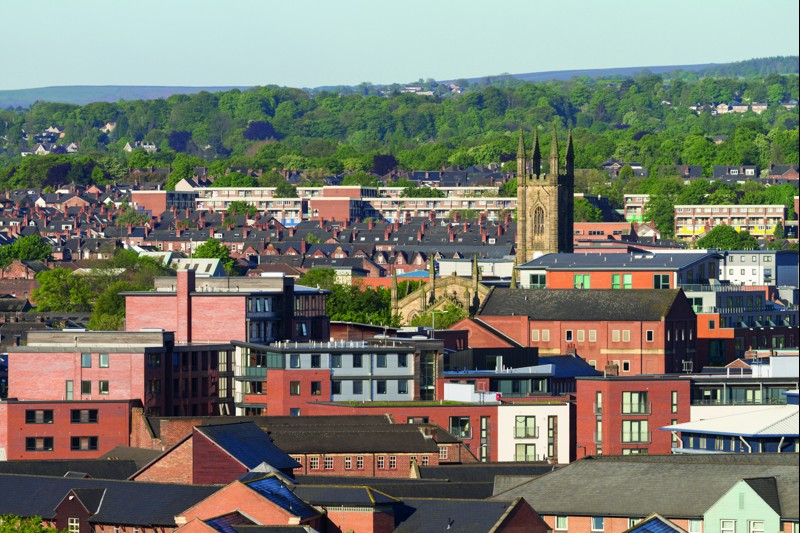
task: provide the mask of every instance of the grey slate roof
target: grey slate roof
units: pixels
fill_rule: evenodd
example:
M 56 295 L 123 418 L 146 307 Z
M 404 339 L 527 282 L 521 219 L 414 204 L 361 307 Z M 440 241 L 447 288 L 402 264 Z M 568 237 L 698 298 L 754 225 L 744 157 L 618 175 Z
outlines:
M 778 493 L 778 489 L 776 479 L 773 477 L 763 477 L 759 478 L 752 478 L 743 480 L 780 516 L 781 514 L 780 497 Z
M 534 320 L 629 321 L 658 321 L 667 316 L 678 298 L 687 301 L 680 289 L 632 289 L 628 290 L 598 289 L 583 290 L 567 289 L 514 289 L 494 288 L 478 313 L 479 316 L 509 316 L 516 315 L 527 316 Z
M 588 270 L 677 270 L 685 268 L 711 257 L 721 258 L 718 253 L 698 252 L 676 253 L 660 252 L 658 253 L 617 254 L 573 253 L 546 254 L 517 267 L 521 270 L 542 269 L 550 271 L 583 269 Z
M 366 506 L 371 507 L 376 506 L 391 505 L 398 503 L 397 499 L 371 487 L 354 485 L 350 486 L 320 485 L 297 485 L 294 490 L 295 495 L 304 501 L 317 506 Z
M 69 473 L 78 472 L 88 474 L 91 478 L 125 480 L 139 469 L 134 460 L 121 460 L 93 459 L 91 460 L 50 460 L 0 461 L 0 474 L 15 474 L 35 476 L 63 477 Z
M 53 519 L 56 507 L 71 489 L 105 489 L 105 495 L 98 513 L 89 519 L 92 523 L 115 524 L 137 526 L 150 526 L 154 525 L 176 527 L 174 517 L 222 488 L 206 486 L 107 480 L 46 477 L 0 474 L 0 515 L 11 514 L 24 517 L 39 516 L 45 519 Z
M 303 487 L 307 485 L 323 485 L 352 486 L 353 484 L 366 485 L 383 493 L 401 499 L 408 498 L 452 498 L 482 500 L 492 497 L 494 485 L 493 481 L 483 482 L 455 482 L 447 480 L 437 480 L 382 478 L 315 476 L 297 475 L 296 479 L 298 483 L 297 488 Z M 531 478 L 526 476 L 526 480 Z
M 394 531 L 396 533 L 440 533 L 444 531 L 451 533 L 489 533 L 498 524 L 515 502 L 509 501 L 488 501 L 441 499 L 405 499 L 403 504 L 395 508 L 395 522 L 399 523 Z
M 522 496 L 541 514 L 620 517 L 647 516 L 654 512 L 668 518 L 702 518 L 703 514 L 739 481 L 744 479 L 774 477 L 783 520 L 797 520 L 800 516 L 800 509 L 797 454 L 713 454 L 709 455 L 622 456 L 588 457 L 492 497 L 504 500 Z
M 276 445 L 289 453 L 368 453 L 372 452 L 391 453 L 438 453 L 438 445 L 431 439 L 425 438 L 417 427 L 405 428 L 403 424 L 392 425 L 385 428 L 375 427 L 366 432 L 362 426 L 356 424 L 324 428 L 292 429 L 288 427 L 282 428 L 272 427 L 271 433 Z M 352 437 L 358 434 L 358 438 Z
M 555 466 L 545 463 L 478 463 L 471 464 L 436 466 L 421 466 L 419 470 L 421 479 L 438 479 L 459 482 L 494 482 L 495 476 L 502 475 L 515 475 L 536 476 L 548 473 L 555 469 Z

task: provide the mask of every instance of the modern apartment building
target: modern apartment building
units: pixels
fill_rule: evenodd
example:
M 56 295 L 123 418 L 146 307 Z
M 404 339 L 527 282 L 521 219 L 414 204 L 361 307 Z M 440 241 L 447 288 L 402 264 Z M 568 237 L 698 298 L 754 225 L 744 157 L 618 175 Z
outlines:
M 675 237 L 687 240 L 700 238 L 716 226 L 721 225 L 731 226 L 738 231 L 746 231 L 755 237 L 772 237 L 777 225 L 785 226 L 786 220 L 786 207 L 782 205 L 675 205 Z

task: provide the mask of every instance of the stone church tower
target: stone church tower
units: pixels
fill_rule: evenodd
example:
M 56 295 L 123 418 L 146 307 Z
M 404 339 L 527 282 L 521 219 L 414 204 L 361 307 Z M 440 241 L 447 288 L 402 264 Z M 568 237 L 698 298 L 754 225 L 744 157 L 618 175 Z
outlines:
M 547 173 L 543 172 L 538 140 L 538 134 L 535 128 L 530 158 L 526 153 L 522 131 L 520 133 L 517 160 L 517 222 L 516 245 L 516 264 L 521 265 L 542 254 L 562 252 L 573 252 L 574 157 L 571 132 L 568 133 L 565 168 L 560 167 L 556 130 L 554 126 L 553 137 L 549 158 L 549 168 Z

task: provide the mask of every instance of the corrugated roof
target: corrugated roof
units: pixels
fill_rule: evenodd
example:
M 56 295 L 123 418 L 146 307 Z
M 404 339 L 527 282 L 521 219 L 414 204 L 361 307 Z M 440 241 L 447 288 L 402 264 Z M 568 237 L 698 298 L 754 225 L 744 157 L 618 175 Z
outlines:
M 754 411 L 744 412 L 726 416 L 665 426 L 661 429 L 699 433 L 742 436 L 800 436 L 800 405 L 785 405 L 770 407 Z

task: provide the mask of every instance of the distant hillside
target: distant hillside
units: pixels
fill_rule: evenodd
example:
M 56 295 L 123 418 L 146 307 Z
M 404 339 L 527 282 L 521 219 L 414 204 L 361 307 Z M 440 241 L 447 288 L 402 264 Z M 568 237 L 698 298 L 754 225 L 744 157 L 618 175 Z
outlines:
M 722 77 L 745 78 L 770 74 L 798 74 L 800 70 L 800 58 L 796 56 L 752 59 L 735 63 L 655 66 L 554 71 L 514 74 L 505 74 L 466 79 L 467 83 L 488 84 L 509 79 L 531 82 L 562 81 L 577 77 L 588 77 L 592 78 L 633 76 L 645 72 L 675 75 L 690 73 L 692 77 Z M 38 101 L 83 105 L 93 102 L 115 102 L 121 100 L 149 100 L 168 97 L 175 94 L 195 94 L 202 91 L 221 92 L 237 88 L 243 90 L 249 88 L 243 86 L 193 87 L 140 86 L 59 86 L 17 90 L 0 90 L 0 109 L 21 107 L 25 108 Z M 311 90 L 325 90 L 342 89 L 342 86 L 316 87 Z M 451 82 L 456 80 L 438 80 L 442 83 Z
M 214 92 L 228 91 L 235 88 L 246 89 L 248 87 L 221 86 L 217 87 L 119 86 L 57 86 L 50 87 L 15 90 L 0 90 L 0 108 L 27 107 L 37 101 L 42 101 L 83 105 L 94 102 L 115 102 L 121 100 L 148 100 L 168 97 L 175 94 L 195 94 L 203 91 Z

